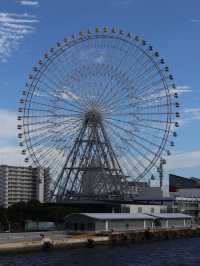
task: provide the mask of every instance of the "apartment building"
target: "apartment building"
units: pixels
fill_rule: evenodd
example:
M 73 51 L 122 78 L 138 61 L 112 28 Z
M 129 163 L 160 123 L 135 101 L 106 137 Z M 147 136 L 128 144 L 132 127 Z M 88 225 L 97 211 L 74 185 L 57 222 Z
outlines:
M 22 201 L 26 202 L 30 200 L 37 200 L 41 202 L 41 203 L 49 201 L 50 191 L 50 186 L 51 180 L 50 175 L 48 169 L 37 168 L 31 167 L 24 167 L 4 165 L 0 165 L 0 206 L 8 207 L 15 203 Z

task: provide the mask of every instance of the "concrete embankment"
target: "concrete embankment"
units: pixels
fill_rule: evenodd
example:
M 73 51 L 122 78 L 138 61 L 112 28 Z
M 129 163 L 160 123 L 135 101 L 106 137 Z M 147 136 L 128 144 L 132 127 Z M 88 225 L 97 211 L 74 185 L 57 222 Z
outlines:
M 115 232 L 110 233 L 107 235 L 78 235 L 70 237 L 64 239 L 54 240 L 52 249 L 65 249 L 70 248 L 89 247 L 93 247 L 97 245 L 114 245 L 128 243 L 136 244 L 151 241 L 163 240 L 172 239 L 192 237 L 200 237 L 200 228 L 176 229 L 167 229 L 145 230 L 137 231 Z M 25 242 L 13 243 L 0 243 L 0 254 L 17 253 L 24 253 L 44 250 L 41 241 L 23 241 Z
M 181 229 L 175 228 L 177 229 L 163 229 L 149 230 L 130 232 L 122 232 L 118 234 L 114 234 L 110 235 L 109 240 L 110 244 L 118 244 L 127 242 L 128 243 L 140 243 L 150 241 L 164 240 L 171 239 L 185 238 L 192 237 L 200 237 L 200 228 L 189 228 Z
M 52 250 L 70 248 L 75 248 L 82 247 L 106 244 L 110 241 L 108 236 L 94 237 L 96 236 L 84 237 L 80 236 L 75 238 L 70 238 L 63 240 L 54 240 L 53 243 L 53 247 L 50 249 Z M 8 243 L 1 243 L 0 246 L 0 254 L 19 253 L 25 253 L 39 251 L 43 250 L 43 246 L 41 242 L 42 241 L 28 241 L 30 242 Z

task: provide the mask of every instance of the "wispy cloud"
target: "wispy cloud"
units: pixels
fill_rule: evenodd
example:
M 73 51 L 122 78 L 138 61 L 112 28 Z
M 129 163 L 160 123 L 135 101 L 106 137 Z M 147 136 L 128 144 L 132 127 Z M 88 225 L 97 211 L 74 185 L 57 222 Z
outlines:
M 0 15 L 0 61 L 5 62 L 10 56 L 13 50 L 16 50 L 21 42 L 25 37 L 28 34 L 30 34 L 34 32 L 35 26 L 34 26 L 38 21 L 35 16 L 27 14 L 5 13 L 1 12 Z
M 5 142 L 3 143 L 7 143 L 10 139 L 15 138 L 16 138 L 17 134 L 17 117 L 16 112 L 11 111 L 7 110 L 4 110 L 0 109 L 0 125 L 4 125 L 1 127 L 0 134 L 0 143 Z
M 166 169 L 168 170 L 177 169 L 181 169 L 195 167 L 200 167 L 200 159 L 199 161 L 200 155 L 200 150 L 195 150 L 197 151 L 193 151 L 181 153 L 174 155 L 170 156 L 167 161 L 167 164 Z
M 0 125 L 4 125 L 1 127 L 0 134 L 0 164 L 9 164 L 20 165 L 24 165 L 24 158 L 21 154 L 21 150 L 18 145 L 17 140 L 17 116 L 16 112 L 13 111 L 0 109 Z
M 194 23 L 200 23 L 200 19 L 191 19 L 191 22 Z
M 193 92 L 192 91 L 191 87 L 186 85 L 181 85 L 183 86 L 179 85 L 181 86 L 177 86 L 175 90 L 176 92 L 180 94 L 189 92 Z
M 185 111 L 185 113 L 188 117 L 188 119 L 193 120 L 200 120 L 200 108 L 189 108 L 185 109 L 184 113 Z
M 21 149 L 19 147 L 10 145 L 11 146 L 7 145 L 9 146 L 0 147 L 0 164 L 4 164 L 11 165 L 22 166 L 27 164 L 24 162 L 24 158 L 21 154 Z
M 39 2 L 38 1 L 30 0 L 18 0 L 18 1 L 21 5 L 28 6 L 33 6 L 38 7 L 39 6 Z

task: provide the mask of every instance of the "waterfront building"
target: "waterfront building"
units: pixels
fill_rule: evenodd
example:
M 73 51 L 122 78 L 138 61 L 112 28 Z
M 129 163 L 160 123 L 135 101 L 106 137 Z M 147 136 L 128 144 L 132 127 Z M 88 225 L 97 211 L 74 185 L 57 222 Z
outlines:
M 182 228 L 191 227 L 191 216 L 183 214 L 177 213 L 153 214 L 152 215 L 144 213 L 81 213 L 77 214 L 73 214 L 66 216 L 65 221 L 66 225 L 66 229 L 73 231 L 108 231 L 112 230 L 117 231 L 136 230 L 140 230 L 148 228 L 155 228 L 153 227 L 166 228 L 175 227 Z
M 74 231 L 97 231 L 122 230 L 126 230 L 135 228 L 136 229 L 140 229 L 146 227 L 151 227 L 154 220 L 154 217 L 144 214 L 140 214 L 120 213 L 82 213 L 78 214 L 72 214 L 66 217 L 66 229 Z
M 155 218 L 154 223 L 155 227 L 157 225 L 161 227 L 162 228 L 171 228 L 175 227 L 179 228 L 183 227 L 186 228 L 191 227 L 192 223 L 192 216 L 180 213 L 157 213 L 153 214 L 150 214 Z
M 0 165 L 0 205 L 6 208 L 18 202 L 22 201 L 26 202 L 32 200 L 37 200 L 42 203 L 48 201 L 50 194 L 50 186 L 51 180 L 50 175 L 48 169 L 37 168 L 31 167 L 24 167 L 4 165 Z
M 187 178 L 180 176 L 170 174 L 169 177 L 169 182 L 170 196 L 174 198 L 174 203 L 172 207 L 173 212 L 179 212 L 191 215 L 196 223 L 200 223 L 200 180 L 196 178 L 190 177 L 192 178 Z
M 165 208 L 164 211 L 167 207 L 166 206 L 158 204 L 122 204 L 121 207 L 121 212 L 124 213 L 147 213 L 151 214 L 155 213 L 159 213 L 164 210 L 162 209 Z
M 170 193 L 177 192 L 181 189 L 200 189 L 200 180 L 196 178 L 192 177 L 190 178 L 186 178 L 184 177 L 171 174 L 169 174 L 169 189 Z

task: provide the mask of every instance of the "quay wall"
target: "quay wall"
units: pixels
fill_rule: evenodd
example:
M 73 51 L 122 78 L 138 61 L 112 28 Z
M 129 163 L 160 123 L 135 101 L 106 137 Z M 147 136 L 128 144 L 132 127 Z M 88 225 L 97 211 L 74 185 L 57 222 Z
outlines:
M 140 230 L 134 231 L 114 232 L 98 234 L 78 235 L 68 238 L 60 240 L 53 240 L 53 246 L 50 250 L 86 247 L 94 247 L 98 245 L 108 245 L 112 246 L 120 244 L 136 244 L 140 243 L 156 241 L 172 239 L 183 238 L 200 237 L 200 228 L 175 228 L 177 229 L 172 229 Z M 25 242 L 13 243 L 0 243 L 0 254 L 25 253 L 44 250 L 41 241 L 23 241 Z

